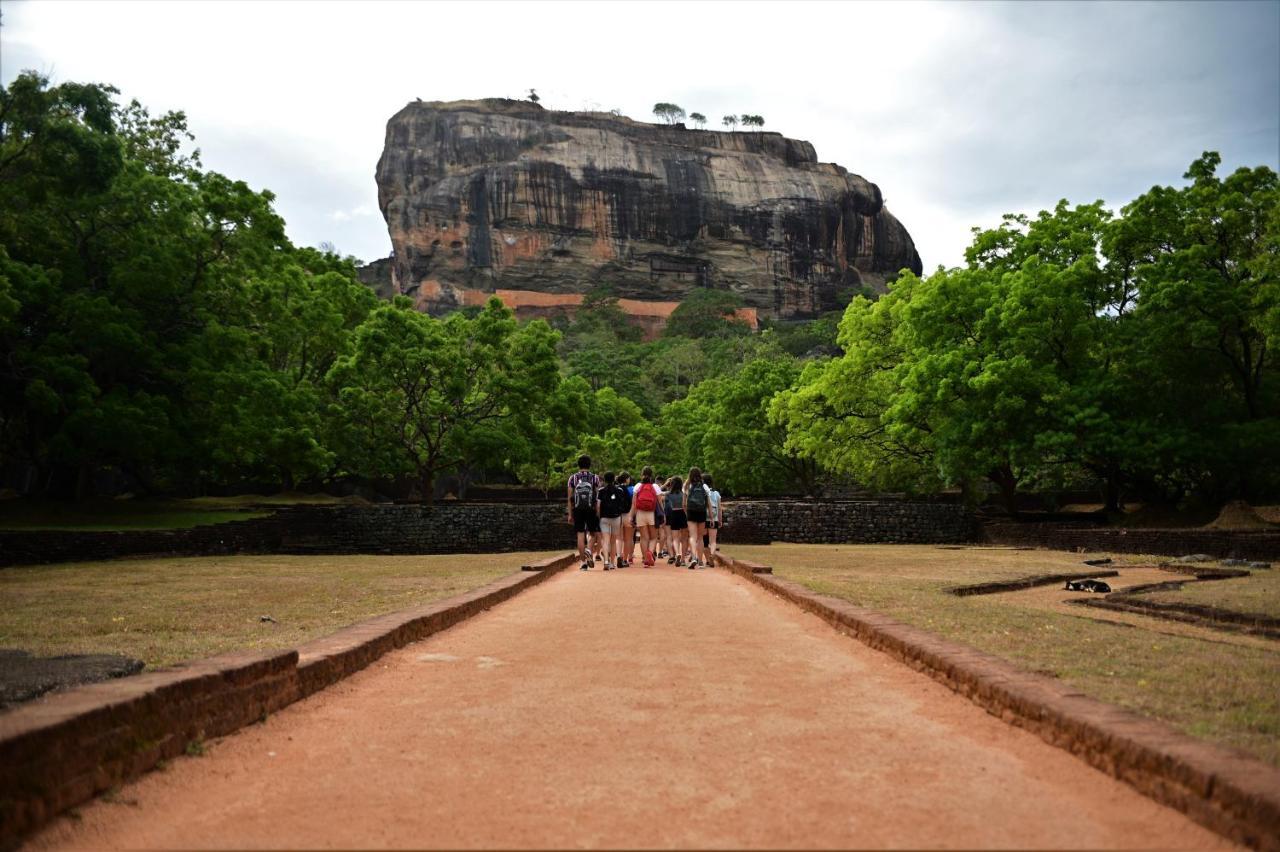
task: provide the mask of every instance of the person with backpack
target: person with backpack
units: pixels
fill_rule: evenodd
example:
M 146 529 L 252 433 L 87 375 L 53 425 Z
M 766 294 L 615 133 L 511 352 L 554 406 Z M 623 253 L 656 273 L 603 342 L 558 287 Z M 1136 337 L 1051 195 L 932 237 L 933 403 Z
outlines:
M 622 514 L 630 508 L 625 488 L 617 484 L 613 472 L 607 471 L 604 475 L 604 484 L 597 494 L 596 509 L 603 539 L 604 571 L 624 567 L 621 550 Z
M 667 520 L 670 531 L 672 555 L 668 559 L 668 563 L 682 568 L 685 563 L 688 528 L 685 510 L 685 493 L 683 488 L 684 482 L 678 475 L 667 481 L 666 488 L 666 510 Z
M 584 455 L 578 459 L 579 470 L 569 477 L 567 492 L 568 521 L 572 524 L 577 537 L 578 556 L 583 560 L 581 570 L 586 571 L 590 569 L 592 558 L 591 552 L 587 546 L 588 535 L 596 537 L 596 546 L 599 550 L 598 538 L 600 531 L 599 519 L 596 512 L 597 494 L 600 488 L 600 478 L 590 471 L 591 461 L 590 456 Z
M 692 553 L 688 566 L 691 570 L 700 567 L 705 567 L 707 559 L 704 549 L 703 538 L 711 511 L 711 498 L 710 491 L 705 484 L 701 470 L 697 466 L 689 470 L 689 478 L 683 493 L 689 529 L 689 537 Z
M 642 563 L 647 568 L 653 568 L 656 562 L 655 551 L 657 544 L 656 514 L 661 502 L 660 494 L 653 480 L 653 472 L 651 467 L 645 466 L 642 471 L 640 483 L 635 488 L 630 519 L 632 524 L 639 529 Z
M 632 504 L 634 493 L 634 486 L 629 473 L 623 471 L 617 476 L 617 481 L 626 493 L 626 502 L 622 518 L 622 524 L 621 537 L 618 556 L 621 561 L 620 567 L 629 567 L 634 554 L 635 536 L 635 529 L 631 521 Z
M 722 525 L 721 498 L 720 492 L 715 489 L 712 476 L 704 473 L 703 479 L 711 498 L 711 509 L 708 516 L 707 529 L 707 537 L 705 544 L 708 550 L 708 559 L 712 558 L 718 551 L 718 532 Z
M 669 537 L 669 528 L 666 523 L 665 502 L 665 492 L 661 483 L 662 479 L 655 475 L 652 482 L 658 494 L 658 504 L 655 511 L 655 529 L 657 558 L 666 558 L 668 554 L 667 544 Z

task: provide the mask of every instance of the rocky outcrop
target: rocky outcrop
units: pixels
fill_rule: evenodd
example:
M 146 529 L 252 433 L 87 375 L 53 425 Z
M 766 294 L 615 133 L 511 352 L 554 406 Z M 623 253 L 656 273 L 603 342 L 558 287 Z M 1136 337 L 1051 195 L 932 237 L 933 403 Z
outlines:
M 632 314 L 662 319 L 693 287 L 707 287 L 738 292 L 753 315 L 799 319 L 837 308 L 863 287 L 879 290 L 903 267 L 920 273 L 921 261 L 905 228 L 885 209 L 879 187 L 837 165 L 819 162 L 811 144 L 769 132 L 716 132 L 647 124 L 610 114 L 547 111 L 528 101 L 494 100 L 411 103 L 389 120 L 384 151 L 377 167 L 379 201 L 394 246 L 389 270 L 378 269 L 381 289 L 413 296 L 422 309 L 437 313 L 481 302 L 495 292 L 524 315 L 538 315 L 572 308 L 586 291 L 609 284 Z

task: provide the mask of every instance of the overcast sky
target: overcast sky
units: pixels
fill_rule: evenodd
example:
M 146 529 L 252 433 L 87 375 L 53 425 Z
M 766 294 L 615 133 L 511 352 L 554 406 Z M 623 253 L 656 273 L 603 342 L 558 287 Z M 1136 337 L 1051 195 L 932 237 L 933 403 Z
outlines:
M 532 86 L 553 109 L 616 109 L 645 121 L 655 101 L 671 101 L 714 118 L 730 112 L 762 114 L 770 129 L 813 142 L 821 160 L 836 162 L 880 185 L 889 207 L 912 233 L 927 268 L 961 263 L 972 225 L 998 225 L 1000 214 L 1101 199 L 1118 206 L 1156 183 L 1178 184 L 1188 164 L 1206 149 L 1221 151 L 1225 168 L 1263 164 L 1280 168 L 1280 2 L 1143 3 L 791 2 L 304 2 L 147 2 L 4 0 L 0 5 L 0 83 L 31 67 L 60 81 L 109 82 L 156 112 L 184 109 L 206 166 L 274 192 L 293 241 L 308 246 L 327 240 L 367 261 L 390 253 L 390 243 L 378 208 L 374 173 L 388 118 L 408 101 L 523 95 Z

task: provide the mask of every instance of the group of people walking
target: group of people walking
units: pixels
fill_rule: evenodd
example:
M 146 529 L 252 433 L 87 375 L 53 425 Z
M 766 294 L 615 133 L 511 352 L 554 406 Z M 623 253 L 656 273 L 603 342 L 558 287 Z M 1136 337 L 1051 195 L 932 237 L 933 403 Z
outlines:
M 605 472 L 602 478 L 591 471 L 591 457 L 584 455 L 578 459 L 579 470 L 569 477 L 567 491 L 568 518 L 577 536 L 578 555 L 582 560 L 581 570 L 587 571 L 599 560 L 606 571 L 630 566 L 638 543 L 643 566 L 652 568 L 661 557 L 674 565 L 695 569 L 708 566 L 718 548 L 717 535 L 723 523 L 720 493 L 714 489 L 712 477 L 693 466 L 686 480 L 676 475 L 661 481 L 647 465 L 635 483 L 628 472 Z

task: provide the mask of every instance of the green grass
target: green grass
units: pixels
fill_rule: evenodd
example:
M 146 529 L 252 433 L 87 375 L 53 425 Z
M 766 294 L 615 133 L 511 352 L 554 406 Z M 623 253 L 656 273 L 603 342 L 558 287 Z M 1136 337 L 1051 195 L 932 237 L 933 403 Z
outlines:
M 0 572 L 0 647 L 19 648 L 41 655 L 76 653 L 118 653 L 143 660 L 149 666 L 160 666 L 234 650 L 289 648 L 367 618 L 459 594 L 489 583 L 546 554 L 506 553 L 427 556 L 243 556 L 147 559 L 12 567 Z M 261 622 L 262 615 L 270 615 L 277 623 Z
M 1161 602 L 1206 605 L 1243 613 L 1258 614 L 1280 618 L 1280 572 L 1271 569 L 1252 572 L 1249 577 L 1237 579 L 1187 583 L 1180 591 L 1159 592 L 1143 596 Z
M 233 507 L 222 508 L 204 505 L 196 501 L 176 500 L 137 501 L 127 500 L 96 500 L 79 503 L 68 503 L 40 500 L 16 499 L 0 503 L 0 530 L 17 530 L 115 531 L 120 530 L 178 529 L 267 516 L 270 511 L 254 511 Z
M 957 598 L 944 590 L 956 585 L 1081 569 L 1081 555 L 1062 552 L 979 549 L 947 550 L 926 546 L 778 545 L 726 547 L 726 553 L 772 566 L 776 575 L 802 583 L 817 592 L 840 597 L 1009 660 L 1023 668 L 1057 677 L 1094 697 L 1163 720 L 1192 735 L 1245 750 L 1273 764 L 1280 765 L 1280 642 L 1269 648 L 1159 632 L 1162 623 L 1151 621 L 1152 629 L 1097 620 L 1086 610 L 1077 615 L 1020 602 L 1019 594 Z M 1229 580 L 1202 584 L 1204 590 L 1234 597 Z M 1154 562 L 1154 557 L 1111 555 L 1119 563 Z M 1257 593 L 1274 595 L 1275 584 L 1269 577 Z M 1240 595 L 1255 595 L 1248 587 Z

